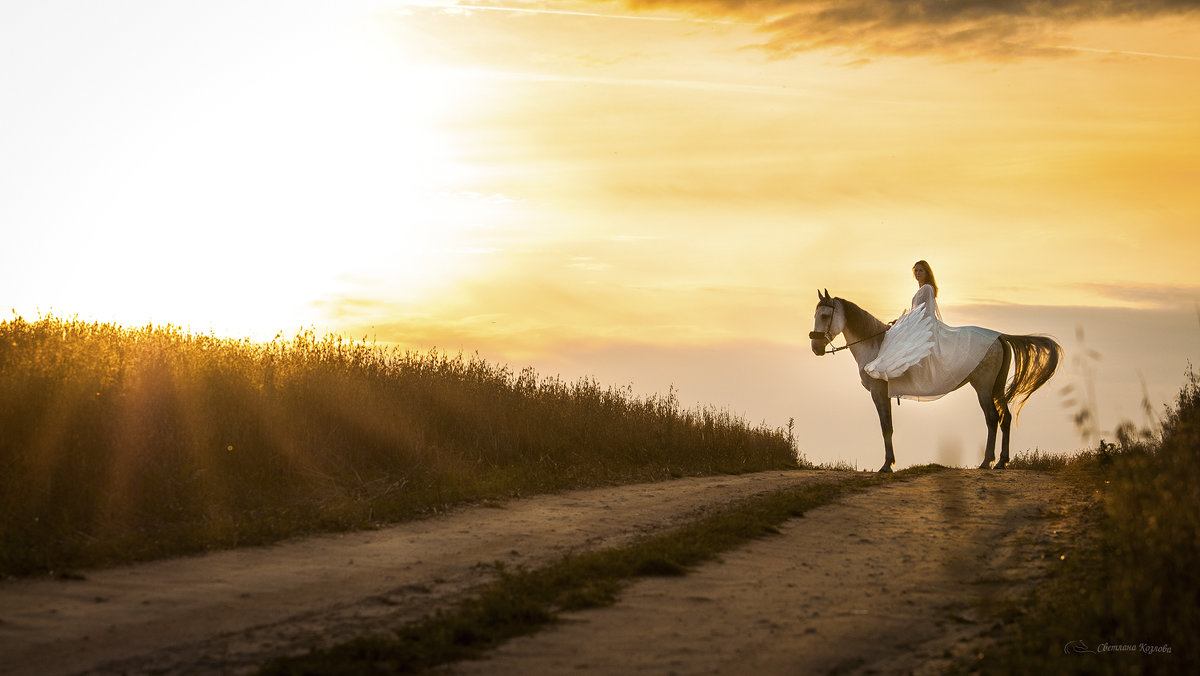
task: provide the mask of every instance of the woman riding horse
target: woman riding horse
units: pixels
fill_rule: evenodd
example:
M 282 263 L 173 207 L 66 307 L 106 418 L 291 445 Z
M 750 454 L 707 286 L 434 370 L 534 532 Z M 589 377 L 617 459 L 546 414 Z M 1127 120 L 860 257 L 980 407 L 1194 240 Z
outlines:
M 969 383 L 976 391 L 989 430 L 982 468 L 990 468 L 994 460 L 998 428 L 1002 435 L 1002 450 L 996 469 L 1004 468 L 1009 460 L 1010 430 L 1014 416 L 1010 407 L 1014 402 L 1018 412 L 1029 396 L 1052 377 L 1063 354 L 1060 344 L 1046 336 L 1009 335 L 976 326 L 952 327 L 943 323 L 937 305 L 937 284 L 928 262 L 920 261 L 912 268 L 918 287 L 911 309 L 890 327 L 853 303 L 818 292 L 819 301 L 814 317 L 814 329 L 810 334 L 814 354 L 822 356 L 836 335 L 844 334 L 848 345 L 830 351 L 849 349 L 857 362 L 861 383 L 871 394 L 879 417 L 885 445 L 885 462 L 880 472 L 891 472 L 895 461 L 892 440 L 891 397 L 901 397 L 922 400 L 934 400 Z M 1011 364 L 1013 372 L 1011 381 L 1008 376 Z

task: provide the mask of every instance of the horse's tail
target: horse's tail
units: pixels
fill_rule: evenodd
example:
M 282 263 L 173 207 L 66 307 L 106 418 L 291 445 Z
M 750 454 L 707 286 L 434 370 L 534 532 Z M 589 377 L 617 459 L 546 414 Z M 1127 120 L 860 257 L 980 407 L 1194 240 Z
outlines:
M 1049 381 L 1054 374 L 1063 355 L 1062 347 L 1053 339 L 1047 336 L 1029 335 L 1002 335 L 1001 339 L 1012 352 L 1013 374 L 1002 394 L 1002 403 L 1012 406 L 1014 420 L 1031 394 Z

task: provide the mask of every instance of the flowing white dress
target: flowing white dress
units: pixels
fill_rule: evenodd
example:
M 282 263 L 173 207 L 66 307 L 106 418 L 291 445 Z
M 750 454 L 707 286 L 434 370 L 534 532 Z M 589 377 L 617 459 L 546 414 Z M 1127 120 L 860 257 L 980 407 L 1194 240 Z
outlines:
M 951 327 L 942 322 L 932 285 L 922 285 L 913 298 L 911 310 L 903 315 L 886 333 L 876 358 L 863 368 L 872 377 L 889 381 L 889 396 L 927 401 L 937 399 L 962 385 L 1001 334 L 995 331 L 975 326 Z

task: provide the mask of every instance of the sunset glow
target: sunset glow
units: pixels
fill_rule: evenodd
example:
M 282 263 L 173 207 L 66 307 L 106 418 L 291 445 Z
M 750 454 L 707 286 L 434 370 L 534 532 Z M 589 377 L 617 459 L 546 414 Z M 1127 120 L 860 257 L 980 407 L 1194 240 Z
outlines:
M 197 3 L 51 1 L 0 10 L 0 89 L 7 99 L 0 127 L 0 219 L 7 243 L 0 281 L 6 307 L 26 316 L 49 312 L 136 325 L 154 321 L 265 339 L 309 326 L 411 347 L 462 350 L 574 377 L 588 374 L 654 392 L 676 384 L 688 404 L 701 400 L 780 425 L 795 416 L 803 450 L 819 462 L 839 455 L 876 465 L 873 412 L 849 365 L 806 352 L 816 288 L 824 288 L 891 320 L 909 306 L 912 262 L 926 258 L 937 272 L 946 322 L 1057 335 L 1071 354 L 1078 327 L 1106 359 L 1097 367 L 1106 426 L 1138 414 L 1142 379 L 1155 406 L 1176 390 L 1187 360 L 1199 358 L 1200 152 L 1200 14 L 1163 1 L 1117 2 L 1110 17 L 1068 1 L 1046 14 L 1007 14 L 1010 3 L 975 2 L 969 15 L 943 14 L 946 3 L 864 0 L 836 3 L 693 0 L 521 2 L 215 2 Z M 932 460 L 939 436 L 919 437 L 915 420 L 953 418 L 972 457 L 979 413 L 968 403 L 902 408 L 915 431 L 897 440 L 901 464 Z M 1028 408 L 1015 446 L 1072 451 L 1076 435 L 1053 394 L 1038 394 Z M 834 436 L 809 423 L 835 419 L 867 430 L 833 450 Z M 776 368 L 740 361 L 750 352 Z M 1069 367 L 1057 387 L 1082 373 Z

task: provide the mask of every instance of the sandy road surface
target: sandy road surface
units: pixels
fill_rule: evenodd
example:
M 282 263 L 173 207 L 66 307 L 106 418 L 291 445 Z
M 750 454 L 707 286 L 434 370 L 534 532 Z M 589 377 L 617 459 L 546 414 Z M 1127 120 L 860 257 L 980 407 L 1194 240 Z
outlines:
M 683 577 L 638 580 L 613 607 L 567 614 L 558 625 L 533 636 L 511 641 L 484 660 L 459 664 L 449 671 L 456 674 L 774 674 L 942 673 L 954 657 L 974 655 L 990 634 L 1004 630 L 992 617 L 996 601 L 1019 596 L 1056 561 L 1055 546 L 1074 526 L 1068 506 L 1082 498 L 1061 487 L 1053 476 L 1017 471 L 949 470 L 855 494 L 784 524 L 781 536 L 759 540 Z
M 706 510 L 745 497 L 803 483 L 844 480 L 846 473 L 800 471 L 700 478 L 581 491 L 511 501 L 497 507 L 470 507 L 442 516 L 375 531 L 307 539 L 269 547 L 247 549 L 91 572 L 82 580 L 0 581 L 0 673 L 41 675 L 87 673 L 236 673 L 249 670 L 275 655 L 295 653 L 388 629 L 450 604 L 493 577 L 493 561 L 534 566 L 554 560 L 567 551 L 617 545 L 652 532 L 676 526 Z

